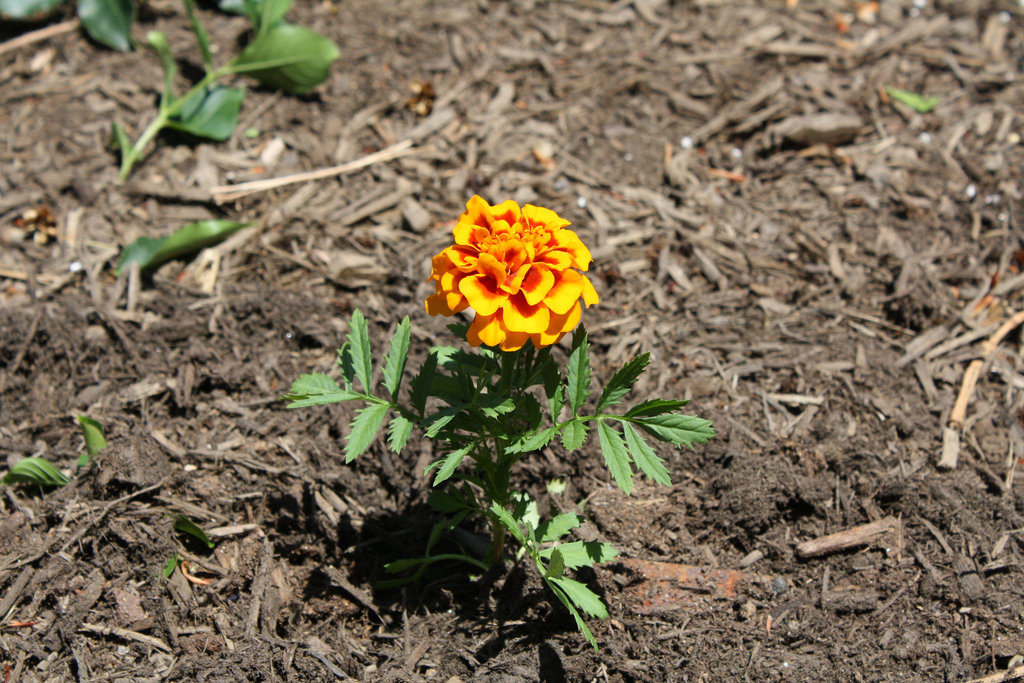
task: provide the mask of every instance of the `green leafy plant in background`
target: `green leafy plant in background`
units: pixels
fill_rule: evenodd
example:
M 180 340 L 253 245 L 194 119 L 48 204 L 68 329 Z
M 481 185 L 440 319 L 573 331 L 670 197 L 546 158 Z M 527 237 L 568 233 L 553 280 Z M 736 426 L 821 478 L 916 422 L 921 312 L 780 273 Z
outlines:
M 134 0 L 77 0 L 77 13 L 82 25 L 91 38 L 118 51 L 127 51 L 131 49 L 132 43 L 130 31 L 136 12 Z M 12 19 L 29 20 L 45 15 L 66 0 L 0 0 L 0 15 Z
M 913 109 L 919 113 L 927 113 L 931 111 L 936 107 L 940 100 L 938 96 L 926 96 L 892 87 L 887 86 L 885 90 L 889 97 L 906 105 Z
M 413 571 L 412 576 L 380 583 L 385 587 L 420 577 L 429 564 L 458 559 L 482 570 L 502 561 L 506 535 L 510 535 L 536 568 L 551 591 L 569 611 L 587 640 L 596 647 L 596 642 L 582 615 L 604 618 L 608 612 L 598 595 L 568 572 L 612 560 L 618 552 L 606 543 L 571 539 L 571 534 L 585 518 L 570 511 L 542 521 L 536 501 L 510 487 L 511 468 L 523 457 L 559 438 L 568 452 L 580 449 L 592 429 L 597 432 L 601 452 L 615 482 L 627 495 L 633 487 L 634 467 L 660 485 L 671 484 L 665 463 L 646 442 L 645 435 L 681 447 L 705 442 L 716 434 L 708 420 L 677 413 L 686 401 L 649 399 L 626 411 L 615 411 L 649 363 L 649 354 L 639 355 L 616 372 L 598 396 L 592 412 L 584 409 L 593 393 L 587 332 L 581 327 L 574 333 L 566 372 L 562 374 L 549 347 L 538 350 L 529 345 L 515 351 L 503 352 L 485 347 L 472 352 L 449 346 L 433 347 L 403 396 L 402 388 L 412 329 L 408 317 L 397 326 L 383 361 L 374 365 L 367 321 L 358 310 L 352 314 L 347 341 L 337 352 L 342 384 L 326 374 L 305 374 L 294 382 L 287 397 L 290 409 L 352 400 L 363 403 L 346 436 L 345 458 L 348 463 L 365 453 L 386 424 L 388 447 L 400 454 L 416 428 L 444 444 L 446 453 L 425 470 L 433 474 L 431 504 L 445 516 L 430 533 L 424 557 L 394 561 L 386 567 L 390 573 Z M 440 538 L 472 515 L 488 520 L 494 539 L 487 557 L 474 557 L 464 553 L 430 554 Z M 467 326 L 451 325 L 454 334 L 464 335 Z M 378 395 L 378 375 L 383 383 L 384 395 Z
M 126 179 L 150 142 L 164 129 L 174 129 L 197 137 L 219 141 L 226 140 L 235 128 L 245 90 L 217 83 L 223 78 L 244 73 L 267 85 L 294 94 L 305 93 L 326 79 L 330 66 L 341 54 L 329 39 L 305 27 L 286 23 L 283 18 L 293 0 L 245 0 L 240 3 L 228 3 L 228 9 L 240 9 L 253 23 L 253 37 L 247 46 L 226 64 L 215 68 L 208 34 L 196 16 L 193 0 L 183 0 L 202 58 L 205 74 L 201 80 L 179 98 L 173 88 L 177 66 L 165 34 L 150 30 L 145 41 L 158 54 L 164 75 L 162 92 L 156 117 L 133 144 L 121 124 L 112 123 L 111 141 L 121 152 L 120 179 Z
M 70 479 L 48 461 L 39 456 L 33 456 L 17 461 L 0 481 L 5 484 L 27 483 L 50 487 L 58 487 L 69 483 Z M 100 423 L 90 418 L 80 415 L 75 417 L 80 427 L 85 443 L 86 452 L 81 454 L 77 459 L 76 466 L 79 470 L 87 466 L 93 457 L 107 446 Z
M 143 272 L 154 270 L 169 261 L 193 254 L 206 248 L 217 244 L 236 232 L 254 223 L 212 219 L 187 224 L 165 238 L 139 237 L 123 249 L 116 271 L 118 275 L 133 263 L 138 263 Z

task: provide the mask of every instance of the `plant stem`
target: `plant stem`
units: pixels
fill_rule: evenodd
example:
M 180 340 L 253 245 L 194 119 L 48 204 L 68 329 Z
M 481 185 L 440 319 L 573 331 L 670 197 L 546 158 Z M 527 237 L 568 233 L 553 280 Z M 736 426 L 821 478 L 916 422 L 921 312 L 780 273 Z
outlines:
M 209 72 L 181 98 L 177 98 L 165 107 L 162 102 L 156 117 L 143 132 L 133 146 L 127 150 L 122 150 L 122 157 L 119 174 L 120 181 L 126 180 L 134 165 L 140 158 L 145 148 L 152 140 L 167 124 L 169 120 L 180 112 L 186 102 L 217 80 L 233 71 L 229 63 L 225 67 Z
M 491 548 L 490 566 L 496 564 L 502 560 L 503 556 L 506 531 L 505 527 L 498 520 L 492 520 L 492 524 L 494 529 L 492 550 Z

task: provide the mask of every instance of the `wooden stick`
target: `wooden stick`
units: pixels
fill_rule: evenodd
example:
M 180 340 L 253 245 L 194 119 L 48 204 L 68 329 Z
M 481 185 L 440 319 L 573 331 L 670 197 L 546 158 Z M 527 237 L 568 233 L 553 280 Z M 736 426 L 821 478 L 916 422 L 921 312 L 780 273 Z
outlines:
M 877 521 L 857 526 L 838 532 L 807 541 L 798 545 L 796 549 L 798 555 L 803 558 L 814 557 L 848 549 L 853 547 L 870 544 L 877 538 L 891 532 L 898 532 L 900 525 L 900 521 L 891 515 Z
M 163 641 L 155 637 L 118 627 L 108 627 L 92 624 L 86 622 L 81 624 L 78 630 L 90 633 L 94 633 L 107 636 L 112 635 L 126 639 L 141 642 L 166 652 L 172 652 L 171 648 Z
M 0 44 L 0 55 L 59 35 L 77 30 L 80 24 L 80 20 L 76 18 L 61 23 L 45 27 L 22 35 Z
M 231 185 L 215 186 L 209 190 L 214 201 L 219 204 L 237 199 L 252 193 L 273 189 L 300 182 L 306 182 L 350 173 L 372 165 L 420 152 L 424 148 L 412 148 L 412 140 L 407 139 L 356 160 L 336 166 L 298 174 Z
M 1018 681 L 1024 678 L 1024 664 L 1009 670 L 998 672 L 966 682 L 967 683 L 1009 683 L 1013 681 Z

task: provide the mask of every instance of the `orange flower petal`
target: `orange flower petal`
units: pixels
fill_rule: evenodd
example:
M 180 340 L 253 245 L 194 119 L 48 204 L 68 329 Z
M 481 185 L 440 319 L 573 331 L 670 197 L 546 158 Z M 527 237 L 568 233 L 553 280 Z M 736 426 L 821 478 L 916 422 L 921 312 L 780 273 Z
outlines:
M 585 276 L 583 276 L 583 283 L 584 285 L 582 295 L 585 304 L 588 307 L 599 302 L 599 297 L 591 281 Z
M 549 307 L 554 314 L 566 314 L 578 300 L 583 293 L 585 277 L 573 270 L 567 270 L 558 274 L 554 285 L 545 297 L 542 303 Z
M 497 286 L 504 283 L 508 274 L 505 265 L 497 260 L 497 258 L 489 253 L 482 253 L 477 262 L 477 269 L 479 273 L 487 278 Z
M 448 260 L 452 267 L 454 267 L 464 272 L 469 272 L 476 269 L 476 264 L 480 254 L 477 248 L 470 246 L 456 246 L 447 249 L 442 253 Z
M 509 226 L 519 221 L 521 217 L 521 210 L 517 203 L 513 200 L 506 200 L 506 201 L 494 206 L 490 208 L 491 221 L 504 220 Z
M 508 297 L 507 293 L 497 288 L 491 279 L 479 274 L 465 276 L 458 284 L 459 291 L 464 295 L 477 314 L 485 316 L 491 316 L 499 309 Z
M 474 195 L 467 203 L 465 212 L 460 216 L 459 222 L 462 223 L 464 219 L 470 226 L 481 226 L 486 227 L 490 225 L 492 208 L 483 198 L 478 195 Z
M 522 332 L 514 332 L 510 331 L 506 333 L 506 338 L 501 342 L 500 347 L 503 351 L 515 351 L 520 349 L 530 339 L 530 335 Z
M 522 282 L 521 290 L 525 297 L 528 304 L 533 305 L 539 304 L 551 289 L 555 282 L 555 278 L 550 269 L 546 266 L 542 264 L 534 264 L 530 268 Z
M 557 240 L 560 248 L 567 252 L 571 258 L 572 262 L 572 266 L 581 270 L 587 271 L 592 260 L 592 256 L 587 248 L 573 231 L 569 230 L 560 230 L 557 236 Z
M 555 270 L 566 270 L 572 266 L 572 257 L 568 252 L 558 249 L 550 249 L 539 254 L 535 261 L 549 265 Z
M 492 316 L 488 316 L 476 315 L 472 324 L 467 332 L 467 341 L 474 347 L 484 344 L 490 346 L 495 346 L 500 344 L 506 339 L 506 332 L 502 323 L 501 314 L 498 313 Z
M 527 303 L 523 295 L 513 295 L 502 305 L 503 320 L 507 329 L 511 331 L 530 333 L 539 333 L 547 329 L 550 318 L 550 308 L 539 304 L 532 306 Z
M 570 311 L 563 315 L 551 315 L 547 329 L 540 333 L 530 335 L 532 342 L 537 349 L 542 348 L 558 342 L 566 333 L 576 327 L 581 318 L 581 308 L 578 302 Z
M 555 230 L 570 225 L 569 221 L 562 218 L 553 211 L 543 207 L 527 204 L 522 209 L 522 217 L 525 223 L 531 227 L 542 227 L 548 230 Z
M 474 231 L 476 226 L 473 221 L 468 218 L 464 213 L 453 229 L 453 235 L 456 245 L 463 246 L 469 246 L 473 244 Z

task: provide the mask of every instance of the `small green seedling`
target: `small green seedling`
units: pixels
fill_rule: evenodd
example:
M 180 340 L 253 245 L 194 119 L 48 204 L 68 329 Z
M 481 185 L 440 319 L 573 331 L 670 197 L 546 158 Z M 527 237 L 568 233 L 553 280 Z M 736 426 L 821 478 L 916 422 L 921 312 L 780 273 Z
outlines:
M 150 142 L 164 129 L 175 129 L 200 138 L 222 141 L 230 137 L 236 125 L 244 94 L 243 89 L 217 84 L 220 79 L 244 73 L 266 85 L 294 94 L 305 93 L 325 80 L 331 64 L 341 55 L 338 48 L 327 38 L 305 27 L 286 23 L 283 19 L 293 0 L 239 0 L 228 5 L 229 9 L 236 9 L 248 16 L 253 26 L 253 38 L 245 48 L 225 65 L 215 69 L 208 34 L 196 15 L 193 0 L 183 0 L 202 58 L 205 76 L 181 97 L 176 96 L 173 85 L 178 69 L 166 37 L 161 31 L 149 31 L 145 41 L 158 54 L 164 73 L 162 93 L 156 117 L 133 144 L 121 124 L 112 123 L 111 143 L 121 151 L 120 179 L 126 179 Z
M 187 256 L 217 244 L 236 232 L 254 224 L 250 222 L 239 222 L 224 220 L 203 220 L 186 225 L 165 238 L 160 239 L 144 236 L 135 240 L 124 249 L 115 274 L 119 274 L 132 264 L 137 262 L 143 272 L 153 270 L 169 261 Z
M 931 111 L 936 107 L 940 100 L 938 96 L 926 96 L 892 87 L 885 87 L 886 92 L 891 98 L 904 104 L 910 107 L 919 113 L 926 113 Z
M 70 480 L 55 467 L 43 458 L 38 456 L 33 456 L 21 460 L 14 464 L 2 480 L 3 484 L 30 483 L 42 486 L 57 487 L 67 484 Z
M 215 543 L 202 529 L 186 516 L 181 514 L 168 515 L 174 519 L 173 526 L 175 530 L 190 535 L 211 549 L 215 548 Z
M 87 466 L 93 457 L 100 451 L 106 448 L 107 444 L 103 434 L 101 425 L 95 420 L 79 414 L 76 419 L 82 431 L 83 437 L 85 441 L 86 451 L 80 455 L 75 465 L 79 470 Z
M 183 560 L 178 553 L 174 553 L 167 561 L 164 566 L 162 572 L 165 578 L 170 578 L 181 562 Z

